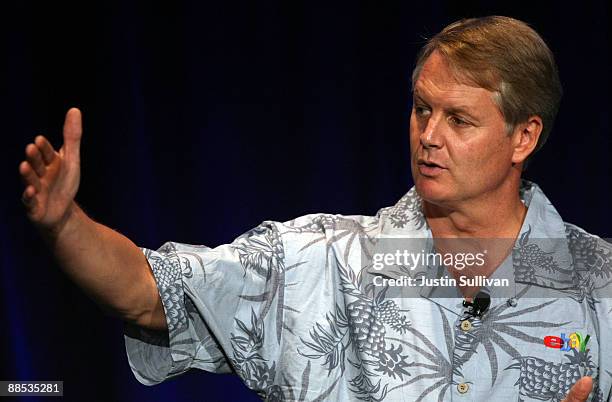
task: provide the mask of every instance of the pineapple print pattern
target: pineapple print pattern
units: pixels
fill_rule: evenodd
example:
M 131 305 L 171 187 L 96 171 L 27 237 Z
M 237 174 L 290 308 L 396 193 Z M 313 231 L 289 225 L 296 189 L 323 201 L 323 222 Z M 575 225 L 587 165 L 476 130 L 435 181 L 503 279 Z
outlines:
M 341 219 L 339 216 L 335 216 L 330 214 L 321 214 L 316 216 L 309 222 L 305 224 L 298 226 L 293 226 L 292 229 L 298 233 L 309 232 L 319 232 L 323 230 L 333 230 L 336 226 L 337 222 Z
M 559 269 L 559 268 L 552 255 L 552 252 L 548 253 L 543 251 L 538 244 L 531 243 L 529 238 L 531 231 L 530 225 L 529 229 L 521 235 L 518 246 L 513 249 L 513 262 L 515 273 L 515 279 L 517 282 L 530 283 L 538 283 L 536 277 L 540 270 L 550 274 Z
M 565 292 L 580 304 L 586 300 L 588 306 L 594 311 L 596 310 L 596 304 L 600 302 L 594 295 L 594 290 L 604 288 L 612 283 L 612 249 L 608 243 L 603 242 L 597 237 L 587 233 L 570 224 L 565 224 L 566 236 L 568 240 L 568 246 L 571 253 L 574 265 L 574 269 L 572 274 L 573 287 Z
M 602 373 L 604 380 L 594 383 L 593 401 L 605 400 L 610 392 L 607 370 L 610 351 L 592 348 L 592 357 L 572 352 L 560 361 L 550 361 L 539 334 L 553 333 L 571 322 L 577 326 L 588 320 L 590 325 L 601 318 L 593 314 L 585 315 L 583 309 L 568 309 L 555 313 L 550 301 L 537 306 L 501 307 L 497 314 L 493 305 L 483 321 L 473 320 L 471 332 L 453 329 L 452 316 L 438 305 L 439 316 L 425 308 L 411 313 L 412 324 L 397 303 L 361 282 L 359 266 L 346 263 L 349 247 L 365 249 L 362 238 L 369 242 L 385 227 L 385 236 L 413 234 L 421 239 L 427 230 L 417 193 L 413 189 L 394 206 L 382 209 L 376 217 L 347 218 L 340 215 L 314 214 L 288 223 L 266 222 L 224 247 L 225 252 L 208 255 L 209 248 L 196 249 L 178 244 L 165 245 L 156 252 L 146 254 L 156 277 L 168 319 L 170 337 L 164 340 L 179 359 L 172 375 L 186 371 L 193 360 L 193 346 L 218 367 L 233 367 L 246 383 L 260 390 L 260 395 L 270 400 L 444 400 L 462 378 L 490 388 L 494 397 L 500 397 L 496 390 L 515 388 L 514 400 L 561 401 L 577 379 L 588 373 Z M 544 224 L 538 212 L 547 200 L 534 185 L 533 190 L 522 192 L 538 215 L 529 215 L 514 250 L 516 279 L 530 285 L 537 285 L 541 278 L 564 272 L 565 259 L 555 259 L 546 246 L 539 247 L 529 224 Z M 566 233 L 578 272 L 577 277 L 595 280 L 612 278 L 610 252 L 602 241 L 566 225 Z M 199 331 L 185 331 L 199 311 L 190 301 L 192 297 L 218 313 L 203 318 L 192 326 L 205 329 L 206 320 L 232 337 L 219 344 L 209 336 L 203 340 Z M 158 360 L 157 351 L 131 343 L 130 348 L 135 371 L 142 367 L 141 379 L 152 373 L 148 383 L 158 382 L 166 373 L 156 374 L 144 357 Z M 336 289 L 312 300 L 302 291 L 321 278 L 312 267 L 325 267 L 333 282 L 340 276 Z M 218 274 L 228 269 L 257 285 L 245 288 L 241 281 L 211 290 L 212 281 L 204 278 L 207 269 Z M 492 381 L 471 376 L 471 369 L 489 363 Z M 232 303 L 216 303 L 231 296 L 239 299 L 239 310 L 224 310 Z M 212 292 L 223 292 L 222 297 L 196 299 Z M 202 267 L 188 275 L 189 261 Z M 247 308 L 256 314 L 256 321 L 249 323 Z M 315 255 L 329 257 L 329 265 L 315 259 Z M 193 288 L 193 293 L 184 293 L 183 282 Z M 311 247 L 319 247 L 316 253 L 303 252 Z M 528 350 L 532 356 L 521 356 L 520 352 Z M 538 227 L 538 232 L 547 233 L 547 228 Z M 525 286 L 525 293 L 536 286 Z M 428 300 L 418 300 L 428 307 Z M 200 347 L 208 339 L 208 347 Z M 593 333 L 593 340 L 602 338 Z M 299 304 L 303 300 L 316 302 Z
M 403 381 L 403 377 L 411 375 L 405 370 L 411 365 L 407 362 L 408 354 L 404 355 L 402 354 L 404 346 L 400 345 L 396 347 L 392 345 L 391 347 L 387 349 L 381 354 L 378 363 L 378 367 L 374 370 L 393 378 L 399 377 L 399 379 Z
M 380 305 L 375 305 L 374 310 L 375 316 L 379 318 L 381 322 L 388 324 L 393 329 L 398 332 L 402 334 L 407 330 L 411 322 L 407 321 L 405 316 L 400 315 L 399 308 L 396 303 L 392 300 L 386 300 L 379 304 Z
M 401 315 L 397 304 L 392 300 L 385 300 L 381 302 L 378 297 L 373 301 L 363 298 L 359 298 L 355 301 L 347 305 L 347 312 L 349 331 L 358 351 L 365 354 L 365 360 L 376 366 L 375 371 L 393 378 L 397 377 L 402 378 L 409 375 L 406 370 L 409 365 L 407 361 L 408 355 L 402 354 L 404 348 L 400 345 L 388 347 L 385 338 L 387 332 L 385 323 L 393 330 L 402 334 L 406 332 L 410 325 L 405 316 Z
M 248 232 L 239 239 L 238 244 L 234 246 L 239 255 L 240 261 L 245 270 L 251 270 L 263 278 L 268 278 L 272 271 L 281 271 L 283 267 L 284 253 L 283 245 L 280 234 L 274 224 L 268 224 L 264 223 Z
M 386 330 L 383 323 L 376 314 L 374 307 L 370 301 L 359 299 L 347 305 L 347 313 L 349 320 L 349 325 L 352 338 L 360 352 L 364 352 L 377 360 L 385 347 L 385 336 Z
M 577 271 L 587 271 L 592 275 L 598 278 L 602 278 L 609 279 L 612 275 L 612 250 L 608 247 L 604 247 L 604 244 L 596 237 L 588 234 L 566 223 L 565 227 L 570 249 L 572 253 Z
M 359 298 L 355 301 L 347 305 L 347 313 L 352 338 L 356 343 L 358 350 L 378 359 L 381 353 L 385 351 L 385 337 L 386 333 L 385 324 L 403 335 L 410 325 L 405 316 L 400 315 L 399 308 L 394 300 L 386 300 L 379 303 L 362 298 Z
M 594 366 L 591 360 L 588 349 L 582 352 L 572 349 L 572 354 L 564 355 L 569 359 L 569 363 L 556 363 L 547 361 L 540 358 L 529 356 L 523 356 L 516 358 L 517 362 L 507 367 L 506 370 L 515 369 L 520 370 L 519 378 L 515 384 L 519 386 L 520 394 L 538 400 L 553 401 L 558 402 L 563 400 L 567 395 L 572 386 L 584 375 L 592 375 Z
M 277 230 L 270 230 L 267 234 L 269 237 L 272 250 L 272 254 L 276 260 L 274 265 L 278 267 L 282 266 L 282 262 L 284 259 L 284 250 L 283 245 L 280 234 Z
M 276 315 L 275 331 L 278 344 L 280 344 L 283 328 L 285 309 L 291 308 L 284 304 L 285 296 L 285 267 L 284 263 L 285 253 L 282 239 L 278 229 L 273 222 L 266 221 L 260 225 L 239 238 L 234 246 L 239 258 L 241 265 L 245 271 L 253 272 L 265 280 L 265 289 L 263 293 L 254 295 L 250 294 L 240 294 L 240 298 L 251 301 L 261 303 L 261 318 L 263 320 L 276 303 Z
M 183 274 L 188 278 L 192 276 L 191 270 L 188 259 L 184 261 L 187 270 L 183 273 L 179 259 L 170 244 L 166 244 L 160 250 L 161 257 L 156 256 L 152 256 L 150 250 L 147 250 L 146 254 L 157 282 L 158 287 L 161 291 L 161 297 L 164 306 L 167 319 L 167 323 L 169 331 L 181 331 L 187 329 L 187 321 L 182 280 Z
M 420 229 L 426 225 L 425 218 L 421 210 L 421 199 L 414 187 L 410 191 L 403 196 L 396 204 L 388 210 L 389 215 L 388 216 L 394 228 L 404 228 L 408 223 L 412 222 L 416 229 Z

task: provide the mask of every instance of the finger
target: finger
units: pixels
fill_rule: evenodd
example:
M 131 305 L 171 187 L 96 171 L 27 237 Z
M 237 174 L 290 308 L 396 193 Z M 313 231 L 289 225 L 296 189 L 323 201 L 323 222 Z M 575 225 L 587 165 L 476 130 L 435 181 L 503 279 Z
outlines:
M 23 191 L 21 199 L 23 203 L 26 207 L 30 208 L 36 203 L 36 199 L 35 196 L 37 192 L 33 186 L 29 185 L 29 187 L 28 185 L 24 191 Z
M 36 198 L 36 191 L 33 186 L 28 186 L 24 191 L 23 189 L 23 193 L 21 196 L 21 201 L 28 211 L 31 214 L 38 204 L 38 200 Z
M 26 158 L 38 176 L 41 177 L 45 174 L 46 168 L 42 159 L 42 156 L 38 148 L 35 144 L 28 144 L 25 151 Z
M 44 163 L 47 165 L 51 163 L 54 159 L 56 155 L 54 150 L 52 146 L 44 136 L 40 135 L 35 138 L 35 143 L 38 147 L 42 155 Z
M 72 108 L 66 114 L 63 131 L 64 142 L 63 149 L 66 160 L 70 163 L 80 164 L 80 143 L 82 135 L 82 126 L 80 109 Z
M 593 385 L 592 378 L 586 375 L 573 385 L 569 392 L 567 396 L 562 402 L 585 402 L 590 394 Z
M 39 192 L 41 188 L 41 184 L 39 178 L 28 161 L 23 161 L 19 167 L 19 171 L 23 181 L 26 186 L 32 185 L 35 191 L 35 192 Z

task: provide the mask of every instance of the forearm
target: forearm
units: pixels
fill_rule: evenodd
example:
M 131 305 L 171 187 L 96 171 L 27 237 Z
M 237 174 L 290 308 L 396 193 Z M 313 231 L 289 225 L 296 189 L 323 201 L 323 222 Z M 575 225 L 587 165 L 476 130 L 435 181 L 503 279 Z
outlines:
M 111 229 L 90 219 L 74 202 L 63 223 L 54 228 L 41 230 L 61 268 L 69 277 L 104 309 L 126 321 L 152 329 L 162 330 L 166 328 L 164 312 L 153 276 L 145 257 L 139 248 L 126 237 Z

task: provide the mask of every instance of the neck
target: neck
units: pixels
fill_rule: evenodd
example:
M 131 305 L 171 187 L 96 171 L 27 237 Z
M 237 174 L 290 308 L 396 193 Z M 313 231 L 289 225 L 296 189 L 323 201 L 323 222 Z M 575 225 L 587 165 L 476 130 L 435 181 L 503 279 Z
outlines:
M 424 200 L 423 209 L 426 218 L 434 238 L 459 238 L 463 237 L 482 238 L 516 238 L 521 228 L 527 209 L 519 197 L 519 181 L 508 186 L 508 188 L 482 195 L 476 199 L 472 199 L 445 205 L 431 203 Z

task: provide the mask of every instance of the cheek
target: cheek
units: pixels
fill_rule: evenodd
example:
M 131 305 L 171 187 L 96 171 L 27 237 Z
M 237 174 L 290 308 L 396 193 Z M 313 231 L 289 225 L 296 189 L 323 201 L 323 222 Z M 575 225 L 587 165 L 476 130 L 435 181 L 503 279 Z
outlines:
M 506 164 L 510 157 L 508 150 L 508 144 L 502 140 L 492 144 L 491 141 L 475 141 L 473 142 L 457 142 L 448 146 L 448 151 L 450 159 L 458 166 L 466 167 L 466 169 L 460 169 L 461 174 L 472 175 L 484 175 L 493 168 Z
M 411 115 L 409 131 L 409 139 L 411 151 L 414 152 L 417 150 L 419 142 L 419 136 L 417 123 L 413 112 Z

